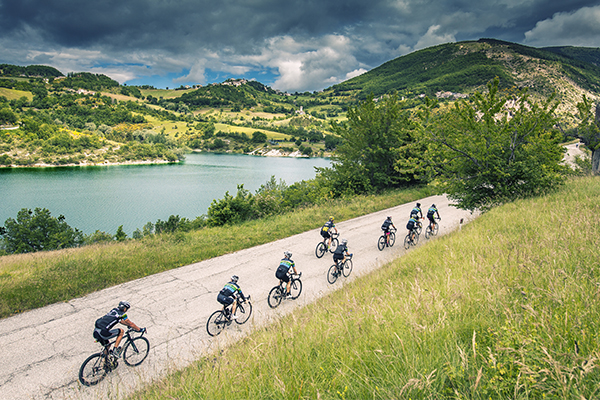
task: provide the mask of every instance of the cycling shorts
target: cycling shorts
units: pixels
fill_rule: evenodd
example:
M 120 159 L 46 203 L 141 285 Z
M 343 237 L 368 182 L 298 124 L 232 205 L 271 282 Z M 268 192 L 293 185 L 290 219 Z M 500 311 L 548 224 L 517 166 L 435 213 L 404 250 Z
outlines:
M 435 219 L 434 215 L 427 215 L 428 218 L 431 223 L 435 223 Z
M 113 329 L 109 331 L 105 329 L 95 328 L 93 335 L 94 338 L 103 345 L 104 345 L 108 344 L 109 340 L 114 337 L 118 336 L 120 332 L 120 329 Z
M 279 266 L 276 272 L 276 277 L 281 280 L 287 283 L 288 282 L 290 281 L 287 268 L 285 267 Z
M 337 262 L 337 261 L 342 260 L 344 259 L 344 255 L 342 254 L 338 254 L 334 253 L 333 256 L 333 260 Z
M 220 293 L 219 294 L 217 298 L 217 301 L 222 304 L 226 306 L 230 305 L 232 304 L 234 300 L 233 297 L 229 296 L 226 296 Z
M 320 232 L 322 237 L 327 239 L 328 238 L 332 237 L 331 236 L 329 232 L 330 231 L 322 231 Z

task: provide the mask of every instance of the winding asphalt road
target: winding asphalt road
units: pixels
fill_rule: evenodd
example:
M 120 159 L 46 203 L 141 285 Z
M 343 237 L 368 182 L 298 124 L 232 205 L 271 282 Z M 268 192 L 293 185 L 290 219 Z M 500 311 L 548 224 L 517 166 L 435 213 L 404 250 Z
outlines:
M 36 399 L 120 399 L 146 383 L 187 365 L 196 359 L 237 340 L 257 327 L 264 325 L 326 294 L 404 254 L 403 239 L 406 233 L 405 226 L 414 203 L 410 203 L 336 224 L 343 238 L 348 239 L 350 252 L 354 253 L 354 268 L 349 278 L 340 277 L 334 285 L 327 284 L 326 273 L 333 260 L 330 253 L 317 260 L 314 251 L 320 237 L 316 229 L 284 239 L 129 282 L 63 303 L 56 304 L 0 320 L 0 399 L 13 400 Z M 139 326 L 147 327 L 152 348 L 148 358 L 140 367 L 130 368 L 123 363 L 96 387 L 84 387 L 76 380 L 80 364 L 91 354 L 100 350 L 92 337 L 94 321 L 118 304 L 119 300 L 129 300 L 133 306 L 127 315 Z M 244 326 L 232 325 L 218 337 L 212 338 L 206 333 L 206 322 L 211 313 L 220 307 L 216 300 L 217 293 L 233 274 L 240 275 L 239 283 L 245 294 L 251 294 L 254 310 L 251 318 Z M 285 300 L 277 309 L 270 309 L 266 301 L 269 290 L 277 283 L 274 273 L 285 250 L 291 251 L 298 270 L 302 272 L 303 292 L 296 301 Z M 446 196 L 433 196 L 420 200 L 425 210 L 433 203 L 437 204 L 441 218 L 439 236 L 458 229 L 461 218 L 466 223 L 475 217 L 468 212 L 451 207 Z M 391 215 L 398 229 L 396 246 L 379 251 L 376 244 L 381 233 L 380 226 L 387 215 Z M 422 233 L 420 245 L 426 242 Z

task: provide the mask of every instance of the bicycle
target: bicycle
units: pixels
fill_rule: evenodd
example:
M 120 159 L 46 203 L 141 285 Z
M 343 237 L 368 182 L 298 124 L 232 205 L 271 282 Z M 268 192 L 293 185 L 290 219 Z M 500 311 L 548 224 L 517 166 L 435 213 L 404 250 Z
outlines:
M 287 289 L 287 285 L 284 281 L 280 280 L 279 284 L 271 289 L 268 296 L 268 303 L 271 308 L 276 308 L 281 302 L 284 298 L 288 298 L 294 300 L 298 298 L 301 293 L 302 289 L 302 283 L 300 279 L 302 272 L 296 275 L 292 274 L 289 274 L 291 282 L 290 285 L 290 291 L 289 295 L 286 295 Z
M 325 245 L 326 238 L 323 238 L 323 240 L 317 244 L 315 252 L 316 257 L 319 258 L 323 257 L 323 255 L 328 251 L 326 243 Z M 331 244 L 330 249 L 334 249 L 339 245 L 338 236 L 339 238 L 339 233 L 332 233 L 330 234 L 331 238 Z
M 381 235 L 378 240 L 378 244 L 377 245 L 379 250 L 381 251 L 386 247 L 392 247 L 394 244 L 396 239 L 395 235 L 396 229 L 393 229 L 393 228 Z
M 230 306 L 225 307 L 225 310 L 221 309 L 214 312 L 208 319 L 206 327 L 207 331 L 210 336 L 217 336 L 228 326 L 234 321 L 238 324 L 243 324 L 248 321 L 252 312 L 252 305 L 250 302 L 250 295 L 245 299 L 238 295 L 235 300 L 237 304 L 235 315 L 238 318 L 232 318 L 231 313 Z
M 327 274 L 327 279 L 330 284 L 334 283 L 340 275 L 347 277 L 349 276 L 352 270 L 353 266 L 352 260 L 353 254 L 349 254 L 346 258 L 343 263 L 337 262 L 330 267 Z
M 404 240 L 404 247 L 407 251 L 411 246 L 415 246 L 418 244 L 419 236 L 419 235 L 416 229 L 412 231 L 408 234 L 407 234 Z
M 439 230 L 439 225 L 435 220 L 440 220 L 440 218 L 435 218 L 433 223 L 433 228 L 431 227 L 432 223 L 428 224 L 428 225 L 425 231 L 425 238 L 428 239 L 432 236 L 438 235 L 437 234 Z
M 118 357 L 112 353 L 109 349 L 114 342 L 107 341 L 103 346 L 103 350 L 90 356 L 84 361 L 79 370 L 79 381 L 86 386 L 92 386 L 97 384 L 104 379 L 106 375 L 118 367 Z M 142 329 L 140 336 L 133 337 L 131 333 L 136 331 L 130 328 L 124 334 L 125 343 L 123 347 L 122 355 L 124 363 L 131 367 L 138 366 L 145 360 L 148 355 L 150 347 L 148 339 L 142 336 L 147 332 L 145 328 Z

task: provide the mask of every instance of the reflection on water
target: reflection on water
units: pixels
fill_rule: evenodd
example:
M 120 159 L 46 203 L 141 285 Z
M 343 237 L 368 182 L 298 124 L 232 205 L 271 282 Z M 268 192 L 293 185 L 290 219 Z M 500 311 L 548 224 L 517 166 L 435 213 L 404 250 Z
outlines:
M 279 157 L 259 157 L 244 155 L 223 155 L 203 153 L 194 153 L 186 156 L 186 160 L 181 164 L 84 167 L 30 168 L 0 169 L 0 226 L 8 218 L 15 218 L 21 208 L 33 209 L 37 207 L 49 209 L 54 217 L 64 215 L 68 224 L 86 233 L 90 233 L 99 230 L 114 234 L 120 224 L 128 235 L 148 222 L 155 222 L 159 219 L 166 220 L 171 214 L 192 219 L 206 212 L 213 199 L 221 199 L 227 190 L 234 196 L 240 183 L 252 193 L 273 176 L 290 184 L 315 177 L 314 167 L 329 167 L 329 160 L 320 158 L 302 159 Z

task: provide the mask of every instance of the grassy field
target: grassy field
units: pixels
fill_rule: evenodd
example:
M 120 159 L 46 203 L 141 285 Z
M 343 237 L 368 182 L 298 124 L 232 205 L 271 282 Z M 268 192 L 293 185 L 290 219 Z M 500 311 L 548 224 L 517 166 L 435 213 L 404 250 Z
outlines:
M 600 277 L 597 252 L 600 247 L 600 179 L 584 178 L 571 181 L 558 193 L 541 198 L 515 202 L 488 212 L 459 231 L 421 246 L 394 262 L 270 326 L 258 330 L 234 346 L 221 349 L 135 395 L 133 399 L 215 399 L 228 397 L 246 399 L 589 399 L 600 398 L 600 372 L 597 366 L 600 346 Z
M 27 91 L 16 90 L 14 89 L 0 88 L 0 96 L 4 96 L 5 97 L 9 100 L 16 100 L 22 97 L 26 97 L 30 102 L 33 98 L 33 94 L 31 92 Z
M 57 302 L 66 301 L 111 286 L 156 273 L 297 234 L 320 226 L 332 212 L 341 221 L 408 202 L 432 194 L 428 188 L 392 192 L 378 196 L 362 196 L 349 200 L 338 200 L 286 214 L 233 226 L 204 229 L 192 232 L 150 236 L 140 240 L 102 245 L 96 245 L 58 251 L 4 256 L 0 257 L 0 317 L 4 317 Z

